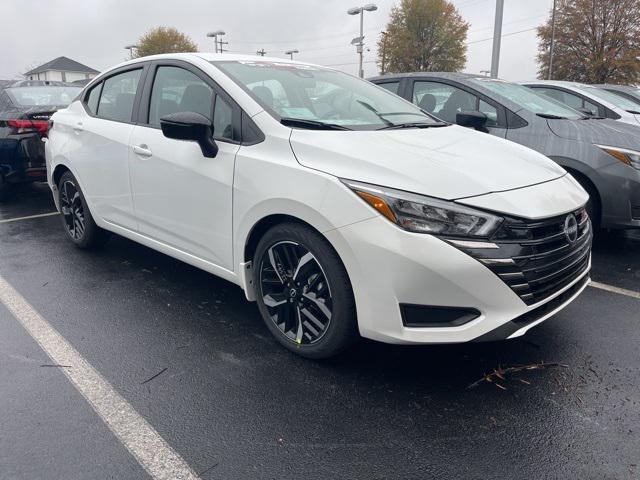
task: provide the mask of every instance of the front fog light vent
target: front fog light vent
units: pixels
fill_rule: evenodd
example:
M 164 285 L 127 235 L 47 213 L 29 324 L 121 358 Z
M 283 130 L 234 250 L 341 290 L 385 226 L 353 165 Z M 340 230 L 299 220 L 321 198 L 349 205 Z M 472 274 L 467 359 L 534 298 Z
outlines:
M 451 327 L 457 327 L 470 322 L 480 316 L 480 311 L 471 308 L 443 307 L 406 304 L 400 304 L 402 320 L 405 327 L 418 328 Z

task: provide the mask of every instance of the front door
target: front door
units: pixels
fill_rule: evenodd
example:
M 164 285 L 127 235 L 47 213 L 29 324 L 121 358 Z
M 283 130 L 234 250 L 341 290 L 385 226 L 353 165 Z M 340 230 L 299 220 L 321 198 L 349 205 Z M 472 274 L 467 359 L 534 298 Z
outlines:
M 232 196 L 234 164 L 239 145 L 234 127 L 234 109 L 204 77 L 189 69 L 173 65 L 158 65 L 155 70 L 147 111 L 142 105 L 142 122 L 134 128 L 130 143 L 130 169 L 134 207 L 141 233 L 162 243 L 226 269 L 232 269 Z M 214 138 L 220 149 L 215 158 L 204 158 L 198 143 L 165 138 L 160 128 L 160 118 L 166 114 L 187 111 L 199 113 L 214 121 Z

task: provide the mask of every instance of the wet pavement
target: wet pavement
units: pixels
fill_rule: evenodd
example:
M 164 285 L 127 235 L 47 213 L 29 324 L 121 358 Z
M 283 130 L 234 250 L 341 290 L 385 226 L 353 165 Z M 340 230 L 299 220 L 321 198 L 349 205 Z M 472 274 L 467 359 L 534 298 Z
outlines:
M 399 347 L 364 341 L 345 356 L 328 362 L 307 361 L 289 353 L 272 340 L 256 309 L 236 286 L 125 239 L 114 237 L 101 251 L 78 251 L 67 241 L 57 216 L 6 222 L 2 221 L 54 210 L 46 185 L 24 190 L 14 202 L 0 206 L 0 273 L 133 407 L 203 479 L 357 479 L 493 478 L 640 479 L 640 299 L 589 287 L 575 303 L 521 339 L 497 343 L 443 346 Z M 0 479 L 150 478 L 68 380 L 61 368 L 46 366 L 51 361 L 7 309 L 0 306 Z M 593 251 L 593 279 L 607 285 L 640 291 L 640 234 L 606 235 Z M 521 371 L 469 388 L 470 384 L 499 367 L 544 363 L 562 365 Z

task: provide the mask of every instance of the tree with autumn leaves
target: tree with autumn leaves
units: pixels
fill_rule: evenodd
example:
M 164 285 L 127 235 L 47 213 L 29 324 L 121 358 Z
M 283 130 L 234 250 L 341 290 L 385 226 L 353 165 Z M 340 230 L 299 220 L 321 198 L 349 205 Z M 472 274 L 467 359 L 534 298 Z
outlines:
M 198 48 L 191 38 L 172 27 L 155 27 L 145 34 L 139 39 L 134 57 L 142 57 L 156 54 L 169 53 L 197 52 Z
M 640 83 L 640 0 L 557 0 L 555 35 L 552 79 L 575 81 L 597 84 L 603 83 L 636 84 Z M 546 79 L 549 71 L 550 49 L 552 22 L 550 14 L 546 23 L 538 28 L 539 48 L 538 60 L 539 64 L 539 78 Z
M 465 22 L 451 1 L 447 0 L 401 0 L 400 4 L 391 10 L 390 20 L 382 37 L 378 43 L 378 65 L 383 73 L 391 73 L 421 71 L 458 71 L 464 68 L 466 61 L 466 41 L 469 24 Z

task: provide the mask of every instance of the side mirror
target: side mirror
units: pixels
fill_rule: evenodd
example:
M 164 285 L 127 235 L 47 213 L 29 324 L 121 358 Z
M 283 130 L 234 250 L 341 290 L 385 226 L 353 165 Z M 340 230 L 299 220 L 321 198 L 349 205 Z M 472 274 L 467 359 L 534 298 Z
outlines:
M 486 115 L 479 111 L 465 111 L 457 113 L 456 118 L 456 123 L 461 126 L 473 128 L 479 130 L 486 130 L 485 127 L 488 119 Z
M 160 122 L 161 128 L 165 137 L 179 140 L 194 141 L 198 143 L 204 156 L 210 158 L 214 158 L 218 152 L 218 147 L 213 138 L 213 126 L 210 120 L 198 113 L 192 112 L 178 112 L 161 117 Z

